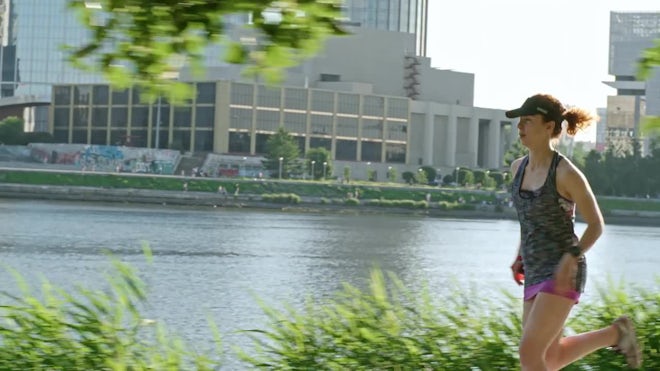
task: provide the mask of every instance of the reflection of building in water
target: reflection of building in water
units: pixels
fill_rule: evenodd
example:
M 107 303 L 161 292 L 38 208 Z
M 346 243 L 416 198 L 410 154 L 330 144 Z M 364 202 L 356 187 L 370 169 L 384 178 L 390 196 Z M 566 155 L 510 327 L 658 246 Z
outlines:
M 640 81 L 636 79 L 637 62 L 645 49 L 653 47 L 655 39 L 660 38 L 660 12 L 611 12 L 610 17 L 609 74 L 615 75 L 615 80 L 604 83 L 616 89 L 616 96 L 608 97 L 606 116 L 605 142 L 625 143 L 629 146 L 630 138 L 640 138 L 640 125 L 645 115 L 660 116 L 660 68 L 655 68 L 655 73 L 648 81 Z M 642 151 L 645 152 L 648 142 Z

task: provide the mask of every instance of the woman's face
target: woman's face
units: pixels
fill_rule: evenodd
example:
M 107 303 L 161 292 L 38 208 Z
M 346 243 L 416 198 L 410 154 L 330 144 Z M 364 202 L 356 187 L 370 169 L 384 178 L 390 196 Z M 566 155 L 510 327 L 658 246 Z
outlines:
M 553 122 L 544 122 L 543 116 L 539 114 L 535 115 L 521 116 L 518 125 L 517 125 L 519 136 L 523 145 L 529 148 L 541 144 L 546 143 L 550 140 Z

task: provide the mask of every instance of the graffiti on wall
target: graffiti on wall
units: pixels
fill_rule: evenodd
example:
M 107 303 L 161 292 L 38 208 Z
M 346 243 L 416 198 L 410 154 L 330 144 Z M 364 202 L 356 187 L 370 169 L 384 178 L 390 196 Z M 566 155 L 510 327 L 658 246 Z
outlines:
M 82 170 L 97 171 L 126 172 L 173 174 L 180 158 L 180 153 L 176 150 L 141 148 L 117 146 L 70 144 L 47 144 L 30 144 L 30 157 L 34 160 L 46 164 L 70 165 Z

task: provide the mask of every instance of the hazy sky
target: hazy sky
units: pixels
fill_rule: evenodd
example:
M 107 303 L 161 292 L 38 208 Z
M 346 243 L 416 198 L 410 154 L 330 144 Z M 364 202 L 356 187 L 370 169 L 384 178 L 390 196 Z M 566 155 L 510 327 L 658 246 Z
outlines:
M 540 92 L 553 94 L 564 103 L 594 110 L 598 107 L 605 107 L 607 96 L 616 94 L 615 90 L 601 82 L 614 80 L 608 73 L 609 25 L 611 11 L 660 11 L 660 0 L 459 0 L 429 0 L 429 15 L 428 56 L 432 58 L 432 67 L 475 73 L 475 106 L 481 107 L 507 109 L 518 107 L 526 97 Z

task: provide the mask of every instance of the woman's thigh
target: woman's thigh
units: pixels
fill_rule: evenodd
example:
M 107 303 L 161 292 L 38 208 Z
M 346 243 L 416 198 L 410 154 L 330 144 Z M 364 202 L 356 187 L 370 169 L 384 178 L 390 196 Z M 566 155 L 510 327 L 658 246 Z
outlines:
M 521 342 L 528 343 L 534 347 L 542 348 L 547 350 L 553 342 L 557 340 L 563 329 L 566 320 L 575 302 L 571 299 L 562 296 L 541 292 L 532 300 L 526 301 L 524 305 L 523 318 L 523 333 Z

